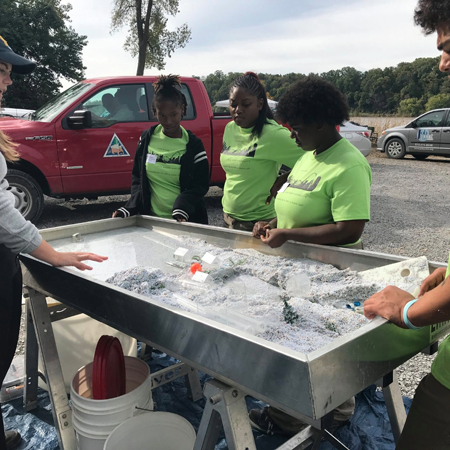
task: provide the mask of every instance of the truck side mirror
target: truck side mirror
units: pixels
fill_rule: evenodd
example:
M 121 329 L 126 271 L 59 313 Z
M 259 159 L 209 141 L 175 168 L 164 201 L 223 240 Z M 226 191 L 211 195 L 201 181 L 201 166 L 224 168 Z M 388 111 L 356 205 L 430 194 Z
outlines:
M 70 128 L 75 129 L 92 128 L 92 116 L 91 111 L 85 110 L 75 110 L 73 114 L 67 117 L 67 124 Z

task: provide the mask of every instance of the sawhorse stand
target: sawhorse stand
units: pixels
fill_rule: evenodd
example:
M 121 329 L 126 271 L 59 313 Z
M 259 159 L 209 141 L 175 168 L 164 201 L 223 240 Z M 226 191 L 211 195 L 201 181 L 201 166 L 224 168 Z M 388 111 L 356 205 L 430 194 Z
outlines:
M 229 450 L 257 450 L 250 425 L 245 398 L 245 393 L 233 387 L 227 385 L 217 380 L 212 380 L 205 383 L 204 394 L 206 398 L 206 404 L 198 432 L 194 450 L 214 450 L 222 427 L 224 431 Z M 277 449 L 280 450 L 301 450 L 311 445 L 316 449 L 323 438 L 340 450 L 350 450 L 326 430 L 327 425 L 331 423 L 332 412 L 319 421 L 313 421 L 320 429 L 306 424 L 303 430 Z M 312 419 L 304 418 L 310 421 Z
M 213 450 L 217 442 L 220 432 L 223 428 L 229 450 L 256 450 L 245 401 L 245 393 L 233 387 L 212 379 L 206 383 L 204 389 L 204 394 L 206 398 L 206 404 L 198 432 L 194 450 Z M 296 435 L 276 450 L 302 450 L 311 446 L 311 450 L 316 450 L 323 440 L 329 441 L 337 450 L 350 450 L 327 430 L 333 419 L 333 412 L 331 412 L 319 420 L 315 420 L 305 417 L 300 418 L 305 422 L 305 427 Z M 395 372 L 391 372 L 380 380 L 379 384 L 382 388 L 395 442 L 399 439 L 406 420 L 406 412 Z

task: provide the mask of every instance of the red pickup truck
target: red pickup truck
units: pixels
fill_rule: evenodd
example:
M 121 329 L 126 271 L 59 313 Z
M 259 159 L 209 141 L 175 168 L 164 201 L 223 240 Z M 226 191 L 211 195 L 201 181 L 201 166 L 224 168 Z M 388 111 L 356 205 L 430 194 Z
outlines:
M 16 200 L 16 206 L 26 218 L 35 222 L 40 218 L 44 205 L 44 194 L 51 197 L 72 198 L 96 198 L 100 195 L 109 195 L 129 193 L 133 160 L 139 138 L 142 132 L 157 122 L 151 111 L 154 92 L 152 83 L 156 81 L 156 77 L 146 76 L 130 76 L 89 79 L 81 82 L 61 93 L 39 109 L 27 120 L 4 118 L 0 120 L 0 129 L 8 134 L 19 146 L 20 162 L 9 165 L 7 178 Z M 211 185 L 221 185 L 225 180 L 225 175 L 220 165 L 223 132 L 226 124 L 232 119 L 228 116 L 215 116 L 203 83 L 195 78 L 181 77 L 182 91 L 187 99 L 188 107 L 182 125 L 193 132 L 202 140 L 210 162 Z M 110 113 L 103 105 L 104 95 L 115 97 L 120 107 L 120 114 Z

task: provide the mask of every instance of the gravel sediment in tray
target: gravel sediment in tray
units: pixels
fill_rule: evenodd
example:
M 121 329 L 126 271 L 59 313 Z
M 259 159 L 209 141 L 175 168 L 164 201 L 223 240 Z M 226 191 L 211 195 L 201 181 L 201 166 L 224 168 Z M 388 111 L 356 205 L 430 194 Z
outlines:
M 169 274 L 159 269 L 147 267 L 136 267 L 117 273 L 106 281 L 112 284 L 174 306 L 185 309 L 258 336 L 264 339 L 303 353 L 309 353 L 322 347 L 337 338 L 356 330 L 368 322 L 367 318 L 346 307 L 373 295 L 391 283 L 403 289 L 419 282 L 414 277 L 415 270 L 411 267 L 411 274 L 396 282 L 391 274 L 392 279 L 375 275 L 366 281 L 357 272 L 349 270 L 339 270 L 333 266 L 306 259 L 298 259 L 266 255 L 251 249 L 219 248 L 202 240 L 181 236 L 180 246 L 189 250 L 188 256 L 178 274 Z M 193 284 L 189 268 L 191 263 L 201 258 L 207 252 L 216 258 L 210 268 L 206 263 L 203 268 L 210 273 L 205 284 Z M 289 283 L 303 275 L 310 281 L 310 288 L 302 293 L 301 289 L 289 288 Z M 286 320 L 284 299 L 294 320 Z M 426 258 L 414 262 L 419 269 L 426 265 Z

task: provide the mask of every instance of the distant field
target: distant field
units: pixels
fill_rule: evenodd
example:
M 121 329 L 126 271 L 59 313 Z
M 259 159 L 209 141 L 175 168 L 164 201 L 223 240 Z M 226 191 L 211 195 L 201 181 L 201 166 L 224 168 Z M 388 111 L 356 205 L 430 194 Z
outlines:
M 395 126 L 404 125 L 411 121 L 414 118 L 410 117 L 360 117 L 354 116 L 356 117 L 351 117 L 351 121 L 357 122 L 362 125 L 372 126 L 376 128 L 374 131 L 380 134 L 384 129 L 390 128 Z

